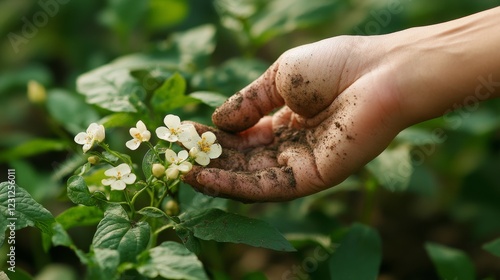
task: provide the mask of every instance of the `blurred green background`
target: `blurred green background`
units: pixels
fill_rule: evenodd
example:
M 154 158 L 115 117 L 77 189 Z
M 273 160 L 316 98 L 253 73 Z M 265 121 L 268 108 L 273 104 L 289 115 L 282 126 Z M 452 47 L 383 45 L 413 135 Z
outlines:
M 8 168 L 16 168 L 17 182 L 56 216 L 69 205 L 64 196 L 65 182 L 73 162 L 81 160 L 73 156 L 76 146 L 71 142 L 74 134 L 107 114 L 105 110 L 88 105 L 76 90 L 76 78 L 82 74 L 126 54 L 148 52 L 165 45 L 172 34 L 205 24 L 216 26 L 216 45 L 205 69 L 193 69 L 188 91 L 211 90 L 229 96 L 255 78 L 284 51 L 295 46 L 342 34 L 371 35 L 387 33 L 415 26 L 437 23 L 467 15 L 499 5 L 500 1 L 487 0 L 467 1 L 396 0 L 392 1 L 248 0 L 142 0 L 63 0 L 57 1 L 1 0 L 0 8 L 0 181 L 6 180 Z M 376 175 L 357 174 L 341 186 L 325 193 L 287 203 L 246 205 L 233 203 L 234 211 L 268 221 L 290 238 L 299 249 L 297 253 L 281 253 L 239 245 L 210 243 L 206 245 L 216 258 L 207 258 L 203 261 L 216 272 L 214 277 L 220 279 L 281 279 L 284 272 L 302 265 L 324 239 L 335 240 L 331 235 L 337 229 L 358 221 L 368 224 L 377 229 L 382 238 L 383 256 L 379 279 L 440 279 L 425 248 L 426 242 L 433 242 L 461 250 L 473 261 L 477 279 L 500 279 L 500 259 L 481 248 L 483 244 L 500 236 L 500 129 L 500 103 L 495 100 L 482 104 L 470 114 L 457 115 L 459 122 L 450 123 L 440 118 L 417 125 L 399 137 L 395 143 L 412 143 L 403 159 L 413 163 L 411 176 L 402 190 L 391 191 L 383 187 Z M 18 266 L 33 275 L 45 280 L 56 274 L 67 279 L 79 279 L 82 270 L 76 257 L 63 248 L 53 248 L 47 253 L 41 248 L 39 232 L 33 228 L 18 231 Z M 27 85 L 30 80 L 36 81 L 46 89 L 48 98 L 40 103 L 27 95 Z M 78 245 L 86 249 L 92 237 L 90 228 L 72 232 Z M 321 262 L 305 276 L 295 279 L 325 279 L 327 264 Z M 186 108 L 184 115 L 198 109 L 195 120 L 210 123 L 210 111 L 206 108 Z M 443 129 L 447 137 L 444 143 L 428 142 L 428 135 L 436 129 Z M 395 153 L 388 155 L 395 170 L 401 162 L 401 157 Z M 6 246 L 0 249 L 3 270 Z M 367 174 L 382 170 L 375 167 L 366 169 Z M 193 43 L 185 48 L 204 48 Z M 307 233 L 307 238 L 296 237 Z

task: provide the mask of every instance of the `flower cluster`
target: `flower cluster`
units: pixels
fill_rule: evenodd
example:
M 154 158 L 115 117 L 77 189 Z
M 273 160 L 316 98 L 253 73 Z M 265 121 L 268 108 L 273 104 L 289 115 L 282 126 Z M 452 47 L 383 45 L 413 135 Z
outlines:
M 155 131 L 158 138 L 167 142 L 169 146 L 165 149 L 161 149 L 161 152 L 150 143 L 151 133 L 143 122 L 139 120 L 134 127 L 130 128 L 129 132 L 132 139 L 126 142 L 125 146 L 131 150 L 136 150 L 142 143 L 146 143 L 154 151 L 157 156 L 157 162 L 152 165 L 152 173 L 154 177 L 169 180 L 177 180 L 181 174 L 185 174 L 191 170 L 194 163 L 204 166 L 208 165 L 211 159 L 217 158 L 221 155 L 222 151 L 220 144 L 216 143 L 216 137 L 214 133 L 210 132 L 204 132 L 200 137 L 193 124 L 183 124 L 178 116 L 170 114 L 163 119 L 165 126 L 158 127 Z M 102 180 L 102 185 L 109 186 L 115 190 L 123 190 L 128 185 L 134 184 L 137 177 L 132 171 L 131 164 L 124 159 L 122 163 L 105 171 L 104 175 L 109 177 Z M 86 153 L 96 144 L 100 145 L 109 153 L 117 155 L 118 153 L 112 151 L 105 145 L 101 144 L 105 138 L 105 131 L 103 126 L 95 123 L 91 123 L 87 130 L 76 135 L 74 139 L 76 143 L 83 145 L 83 152 Z M 180 143 L 181 147 L 185 148 L 176 153 L 172 148 L 173 143 Z M 160 157 L 160 153 L 164 153 L 164 159 Z

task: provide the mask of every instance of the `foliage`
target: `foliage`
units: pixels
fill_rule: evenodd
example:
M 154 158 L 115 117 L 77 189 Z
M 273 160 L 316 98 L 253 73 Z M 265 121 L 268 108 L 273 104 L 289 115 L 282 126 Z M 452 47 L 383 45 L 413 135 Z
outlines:
M 150 132 L 164 125 L 164 117 L 169 114 L 210 125 L 210 115 L 227 97 L 259 76 L 281 52 L 296 45 L 340 34 L 371 35 L 454 18 L 494 6 L 494 1 L 470 2 L 388 1 L 375 4 L 371 1 L 285 0 L 230 0 L 66 1 L 51 1 L 57 5 L 48 8 L 36 2 L 8 0 L 0 3 L 0 34 L 8 40 L 1 47 L 0 84 L 1 170 L 16 170 L 16 181 L 0 183 L 0 268 L 12 279 L 30 279 L 47 275 L 57 279 L 69 271 L 89 279 L 146 278 L 186 279 L 307 279 L 374 279 L 380 278 L 471 279 L 500 279 L 497 263 L 500 256 L 499 185 L 496 175 L 499 159 L 499 103 L 491 102 L 471 111 L 462 111 L 412 127 L 402 132 L 382 154 L 338 187 L 287 203 L 246 205 L 197 193 L 178 179 L 155 175 L 154 164 L 160 164 L 165 170 L 174 165 L 165 158 L 166 149 L 174 149 L 176 156 L 183 148 L 161 139 L 144 141 L 134 150 L 128 149 L 129 129 L 142 120 Z M 117 168 L 122 164 L 127 164 L 135 179 L 123 191 L 103 183 L 112 168 Z M 91 122 L 104 126 L 107 138 L 94 140 L 84 154 L 74 140 L 75 135 L 86 130 Z M 11 242 L 10 217 L 15 217 L 17 258 L 16 273 L 8 272 L 6 258 Z M 243 256 L 253 256 L 264 261 L 250 270 L 248 261 Z M 48 14 L 46 25 L 35 24 L 35 14 Z M 389 5 L 400 5 L 401 9 L 385 18 Z M 12 41 L 12 33 L 23 37 L 27 41 Z M 185 159 L 191 164 L 197 164 L 194 156 Z M 66 264 L 66 269 L 54 267 L 57 262 Z M 373 22 L 377 24 L 378 30 L 366 28 Z M 15 214 L 11 215 L 9 204 L 15 204 Z

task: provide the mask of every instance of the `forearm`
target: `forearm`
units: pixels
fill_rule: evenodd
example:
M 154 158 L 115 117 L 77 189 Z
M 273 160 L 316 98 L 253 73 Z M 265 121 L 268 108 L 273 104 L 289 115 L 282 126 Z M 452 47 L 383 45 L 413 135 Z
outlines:
M 442 115 L 461 106 L 469 106 L 473 103 L 500 96 L 500 8 L 496 8 L 453 21 L 431 26 L 415 28 L 388 35 L 385 39 L 392 41 L 388 57 L 398 57 L 394 66 L 402 110 L 407 116 L 409 124 L 418 122 Z

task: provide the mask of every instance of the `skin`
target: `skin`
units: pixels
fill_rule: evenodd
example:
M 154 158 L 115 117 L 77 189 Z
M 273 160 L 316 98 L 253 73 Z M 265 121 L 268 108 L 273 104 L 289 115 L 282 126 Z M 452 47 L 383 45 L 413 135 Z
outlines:
M 213 121 L 217 129 L 195 124 L 199 132 L 213 131 L 223 147 L 223 155 L 206 167 L 194 167 L 192 171 L 184 176 L 184 180 L 199 191 L 214 196 L 227 197 L 247 202 L 262 201 L 285 201 L 312 194 L 339 184 L 382 152 L 400 131 L 416 123 L 436 117 L 468 104 L 471 100 L 477 102 L 500 96 L 500 33 L 498 29 L 500 8 L 495 8 L 471 16 L 436 25 L 409 29 L 395 33 L 377 36 L 340 36 L 297 47 L 283 53 L 263 75 L 230 98 L 213 113 Z

